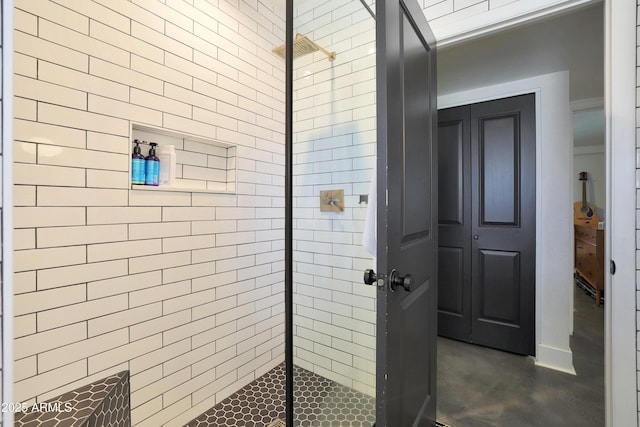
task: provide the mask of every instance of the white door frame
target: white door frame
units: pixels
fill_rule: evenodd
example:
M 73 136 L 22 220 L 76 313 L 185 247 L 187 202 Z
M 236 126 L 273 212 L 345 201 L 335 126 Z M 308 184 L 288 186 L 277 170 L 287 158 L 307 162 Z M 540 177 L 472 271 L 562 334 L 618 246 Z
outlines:
M 2 186 L 2 255 L 2 337 L 2 387 L 1 394 L 2 402 L 10 403 L 15 401 L 13 397 L 14 381 L 14 371 L 13 332 L 14 324 L 13 297 L 14 293 L 13 280 L 13 181 L 13 126 L 14 112 L 13 67 L 14 47 L 13 42 L 14 20 L 14 0 L 2 0 L 2 94 L 2 121 L 1 125 L 2 131 Z M 14 411 L 2 411 L 2 423 L 6 426 L 14 426 Z
M 638 426 L 636 346 L 636 195 L 636 80 L 636 27 L 637 1 L 605 0 L 605 103 L 606 129 L 607 223 L 605 260 L 615 259 L 617 270 L 614 276 L 609 273 L 609 269 L 605 268 L 605 356 L 606 427 L 629 426 Z

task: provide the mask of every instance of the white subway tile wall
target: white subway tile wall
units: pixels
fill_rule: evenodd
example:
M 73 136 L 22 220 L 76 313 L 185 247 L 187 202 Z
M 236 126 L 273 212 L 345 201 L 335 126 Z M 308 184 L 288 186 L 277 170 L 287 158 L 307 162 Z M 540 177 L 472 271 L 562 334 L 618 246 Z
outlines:
M 284 40 L 284 12 L 273 0 L 232 1 L 62 0 L 16 0 L 15 238 L 16 242 L 15 401 L 38 402 L 123 369 L 131 370 L 133 426 L 181 426 L 284 360 L 284 62 L 270 51 Z M 179 148 L 180 178 L 239 183 L 226 194 L 129 190 L 132 123 L 195 135 L 237 147 L 231 156 L 215 147 L 188 141 Z
M 327 0 L 320 2 L 308 2 L 299 7 L 294 22 L 296 30 L 324 48 L 338 54 L 332 63 L 320 52 L 297 58 L 294 63 L 294 286 L 294 338 L 295 364 L 324 377 L 375 397 L 375 288 L 362 284 L 362 272 L 371 266 L 372 258 L 361 245 L 366 204 L 359 204 L 359 195 L 368 193 L 375 156 L 375 22 L 359 1 Z M 319 191 L 329 189 L 344 189 L 344 211 L 339 213 L 320 212 Z

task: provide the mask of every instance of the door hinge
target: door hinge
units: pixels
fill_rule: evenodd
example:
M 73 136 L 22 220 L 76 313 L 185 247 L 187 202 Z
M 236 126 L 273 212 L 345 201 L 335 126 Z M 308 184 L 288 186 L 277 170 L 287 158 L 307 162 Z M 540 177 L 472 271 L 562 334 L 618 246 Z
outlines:
M 610 260 L 610 274 L 613 275 L 615 274 L 616 270 L 616 264 L 614 260 Z

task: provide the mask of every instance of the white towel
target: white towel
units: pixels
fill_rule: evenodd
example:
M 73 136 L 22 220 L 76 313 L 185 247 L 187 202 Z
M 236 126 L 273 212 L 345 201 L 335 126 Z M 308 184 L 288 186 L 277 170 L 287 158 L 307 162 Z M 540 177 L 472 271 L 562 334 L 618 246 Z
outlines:
M 374 258 L 373 265 L 375 266 L 376 262 L 375 261 L 377 254 L 377 190 L 376 167 L 374 164 L 368 197 L 368 202 L 363 235 L 363 241 L 362 243 L 364 247 Z

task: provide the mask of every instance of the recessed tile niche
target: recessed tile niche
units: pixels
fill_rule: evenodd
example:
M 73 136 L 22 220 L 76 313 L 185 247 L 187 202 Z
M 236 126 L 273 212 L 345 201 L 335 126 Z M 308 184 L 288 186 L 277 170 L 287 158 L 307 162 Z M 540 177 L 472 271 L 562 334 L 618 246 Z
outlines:
M 175 184 L 171 186 L 165 185 L 155 186 L 135 184 L 130 184 L 131 189 L 137 190 L 227 193 L 232 194 L 236 192 L 236 146 L 219 142 L 211 139 L 143 125 L 132 124 L 130 147 L 130 152 L 133 152 L 134 140 L 158 143 L 158 146 L 165 145 L 174 145 L 176 153 L 176 171 Z M 150 146 L 146 144 L 140 144 L 142 155 L 147 157 Z M 131 178 L 131 170 L 128 174 Z

